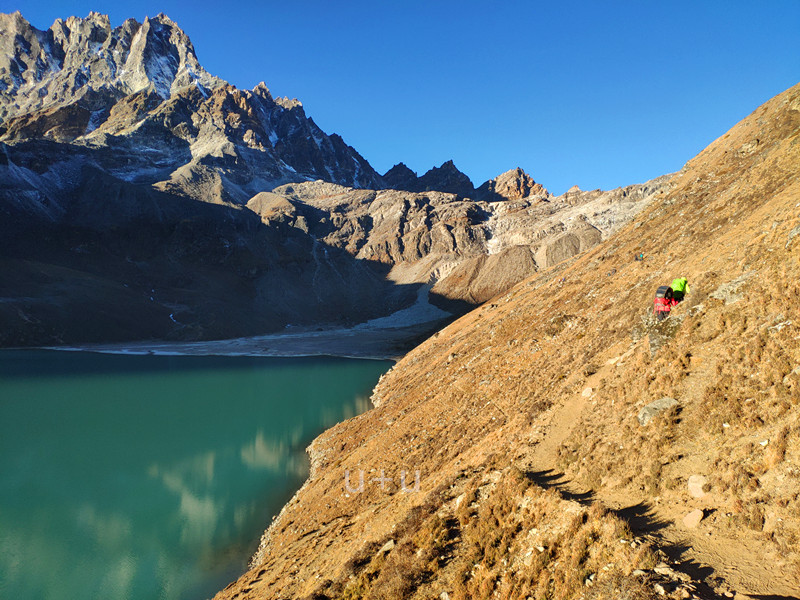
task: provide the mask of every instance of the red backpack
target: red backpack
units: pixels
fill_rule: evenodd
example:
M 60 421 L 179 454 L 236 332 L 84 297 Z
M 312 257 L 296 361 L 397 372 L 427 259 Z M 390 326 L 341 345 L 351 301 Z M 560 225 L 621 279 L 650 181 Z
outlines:
M 673 289 L 669 286 L 665 285 L 658 288 L 654 299 L 654 314 L 658 315 L 658 313 L 669 313 L 674 303 L 673 298 Z

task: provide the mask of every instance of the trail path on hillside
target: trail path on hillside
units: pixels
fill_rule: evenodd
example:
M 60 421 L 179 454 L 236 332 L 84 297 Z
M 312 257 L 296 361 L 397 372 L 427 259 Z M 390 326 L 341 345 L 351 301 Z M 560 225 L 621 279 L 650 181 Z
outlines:
M 567 499 L 596 499 L 627 521 L 635 535 L 648 539 L 674 562 L 673 567 L 690 575 L 694 579 L 711 585 L 725 596 L 742 599 L 783 600 L 800 598 L 800 574 L 791 572 L 791 567 L 784 564 L 771 547 L 757 539 L 755 532 L 731 536 L 713 525 L 710 518 L 704 519 L 701 526 L 691 529 L 683 525 L 682 518 L 693 508 L 676 494 L 670 493 L 654 498 L 647 497 L 643 491 L 627 490 L 614 491 L 581 489 L 561 473 L 558 466 L 559 450 L 581 424 L 592 404 L 592 396 L 604 377 L 610 376 L 616 365 L 606 364 L 586 379 L 585 386 L 562 404 L 554 406 L 542 419 L 547 433 L 540 442 L 532 447 L 525 460 L 540 484 L 546 487 L 556 487 Z M 696 385 L 689 388 L 698 393 L 702 386 Z M 702 448 L 697 448 L 696 456 L 702 457 Z M 697 378 L 702 379 L 704 370 L 697 372 Z

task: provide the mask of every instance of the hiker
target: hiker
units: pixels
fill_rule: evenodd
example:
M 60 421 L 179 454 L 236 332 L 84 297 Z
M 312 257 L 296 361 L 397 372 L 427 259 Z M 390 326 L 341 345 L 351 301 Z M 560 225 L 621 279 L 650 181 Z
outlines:
M 671 287 L 666 285 L 658 287 L 654 300 L 654 314 L 659 322 L 669 316 L 672 307 L 678 304 L 678 302 L 674 297 L 674 293 Z
M 685 294 L 690 291 L 686 277 L 681 277 L 673 280 L 670 287 L 672 288 L 673 296 L 677 303 L 681 302 L 684 298 Z

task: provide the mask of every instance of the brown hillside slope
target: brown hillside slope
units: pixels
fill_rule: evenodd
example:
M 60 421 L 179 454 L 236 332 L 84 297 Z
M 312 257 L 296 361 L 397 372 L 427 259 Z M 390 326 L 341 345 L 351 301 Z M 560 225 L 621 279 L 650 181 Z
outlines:
M 377 408 L 328 430 L 312 444 L 312 476 L 270 527 L 250 571 L 219 594 L 218 598 L 440 598 L 620 598 L 650 598 L 658 589 L 673 597 L 711 597 L 729 590 L 758 597 L 800 596 L 800 369 L 800 294 L 800 84 L 767 102 L 685 166 L 665 200 L 641 213 L 629 227 L 579 258 L 541 273 L 457 321 L 407 355 L 380 382 L 373 397 Z M 691 292 L 669 320 L 656 327 L 647 318 L 655 288 L 681 275 L 689 277 Z M 643 406 L 667 395 L 680 403 L 642 427 L 636 417 Z M 419 492 L 400 490 L 400 473 L 406 469 L 409 488 L 416 468 L 420 470 Z M 687 528 L 682 518 L 694 508 L 703 512 L 700 524 Z M 700 483 L 693 497 L 686 482 L 692 474 L 706 477 Z M 360 469 L 367 479 L 363 491 L 356 491 Z M 345 470 L 350 470 L 350 492 L 345 485 Z

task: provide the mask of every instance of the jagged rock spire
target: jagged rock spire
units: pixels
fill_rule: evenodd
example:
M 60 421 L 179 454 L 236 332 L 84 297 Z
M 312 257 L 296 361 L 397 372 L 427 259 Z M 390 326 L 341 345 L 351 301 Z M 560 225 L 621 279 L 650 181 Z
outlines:
M 548 197 L 550 193 L 540 184 L 535 182 L 532 177 L 519 167 L 502 174 L 482 184 L 478 189 L 478 197 L 487 200 L 517 200 L 533 196 Z

